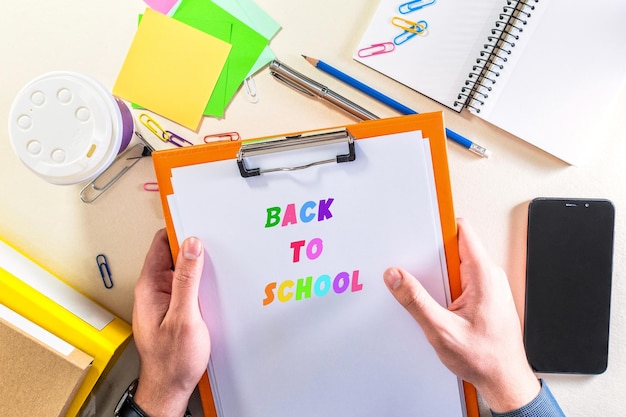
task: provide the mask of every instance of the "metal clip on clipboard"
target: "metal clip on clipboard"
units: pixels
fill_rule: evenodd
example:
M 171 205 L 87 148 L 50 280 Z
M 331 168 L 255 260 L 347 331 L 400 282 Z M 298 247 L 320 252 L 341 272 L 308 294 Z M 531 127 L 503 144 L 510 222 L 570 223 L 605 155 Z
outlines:
M 242 177 L 246 178 L 260 175 L 264 173 L 283 171 L 292 171 L 304 169 L 314 166 L 334 162 L 338 163 L 354 161 L 356 157 L 354 142 L 354 138 L 346 129 L 308 134 L 274 138 L 259 142 L 243 143 L 237 157 L 237 163 Z M 338 155 L 334 158 L 314 161 L 302 165 L 271 168 L 248 168 L 245 159 L 247 157 L 254 157 L 278 152 L 298 150 L 313 147 L 336 144 L 345 142 L 348 147 L 348 153 Z

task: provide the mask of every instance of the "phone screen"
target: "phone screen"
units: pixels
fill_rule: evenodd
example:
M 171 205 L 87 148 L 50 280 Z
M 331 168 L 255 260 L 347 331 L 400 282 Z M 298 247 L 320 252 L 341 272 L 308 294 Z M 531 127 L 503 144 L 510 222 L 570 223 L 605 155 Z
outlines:
M 599 374 L 606 370 L 608 358 L 609 325 L 612 270 L 614 223 L 614 206 L 609 200 L 552 199 L 540 198 L 532 201 L 529 206 L 527 246 L 527 265 L 524 339 L 529 362 L 536 372 Z

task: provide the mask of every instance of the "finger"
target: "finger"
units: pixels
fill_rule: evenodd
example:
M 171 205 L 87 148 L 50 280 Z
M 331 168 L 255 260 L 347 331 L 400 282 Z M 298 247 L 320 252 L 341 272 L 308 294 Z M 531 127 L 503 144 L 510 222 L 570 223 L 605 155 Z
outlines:
M 384 280 L 387 286 L 396 299 L 412 316 L 418 323 L 426 334 L 436 332 L 440 329 L 445 328 L 446 317 L 449 312 L 437 303 L 424 288 L 419 281 L 406 271 L 398 268 L 389 268 L 384 273 Z
M 162 273 L 171 269 L 172 265 L 172 258 L 167 233 L 165 229 L 162 229 L 156 232 L 151 245 L 146 255 L 141 276 L 149 278 L 157 276 Z
M 184 241 L 179 252 L 172 284 L 172 297 L 170 306 L 174 311 L 191 309 L 195 311 L 198 305 L 198 298 L 199 286 L 204 263 L 204 249 L 201 241 L 193 236 Z

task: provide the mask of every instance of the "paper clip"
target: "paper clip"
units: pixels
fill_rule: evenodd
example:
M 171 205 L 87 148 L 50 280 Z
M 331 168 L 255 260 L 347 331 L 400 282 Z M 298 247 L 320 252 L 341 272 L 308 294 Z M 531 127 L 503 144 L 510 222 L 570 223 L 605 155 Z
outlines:
M 114 286 L 111 275 L 106 256 L 104 254 L 100 254 L 96 256 L 96 260 L 100 273 L 102 280 L 104 284 L 105 288 L 110 289 Z
M 193 145 L 193 143 L 172 132 L 168 130 L 164 131 L 164 135 L 167 135 L 167 141 L 178 147 L 183 147 L 185 142 L 186 143 L 190 145 Z
M 147 148 L 141 143 L 137 143 L 116 158 L 111 165 L 93 180 L 83 187 L 80 193 L 80 199 L 85 203 L 91 203 L 96 200 L 117 181 L 141 159 L 145 156 L 149 156 L 149 152 L 144 152 Z M 121 164 L 125 164 L 119 171 L 115 171 Z M 107 182 L 101 185 L 99 183 L 102 180 Z
M 157 182 L 147 182 L 143 184 L 143 190 L 149 192 L 157 192 L 159 191 L 158 184 Z
M 417 36 L 417 33 L 415 33 L 407 31 L 402 31 L 404 32 L 394 38 L 394 42 L 396 45 L 400 45 L 406 42 L 416 36 Z
M 139 121 L 147 128 L 156 136 L 162 141 L 167 142 L 169 138 L 167 136 L 167 132 L 160 126 L 158 122 L 145 113 L 141 113 L 139 116 Z
M 204 136 L 204 142 L 206 143 L 210 143 L 215 141 L 226 140 L 235 141 L 240 139 L 240 136 L 238 132 L 231 132 L 220 133 L 209 135 Z
M 251 77 L 249 77 L 244 80 L 244 86 L 247 97 L 249 102 L 253 103 L 257 103 L 259 100 L 258 93 L 254 79 Z
M 425 3 L 424 0 L 413 0 L 415 1 L 410 1 L 399 6 L 398 11 L 403 14 L 407 14 L 421 9 L 425 7 L 433 4 L 437 0 L 432 0 L 429 2 Z
M 404 30 L 410 32 L 418 34 L 423 34 L 428 27 L 427 22 L 423 20 L 416 22 L 406 19 L 402 17 L 394 16 L 391 21 L 392 25 Z
M 358 50 L 357 55 L 362 58 L 373 56 L 386 53 L 392 52 L 395 48 L 394 43 L 390 42 L 384 42 L 380 43 L 377 43 L 365 48 Z

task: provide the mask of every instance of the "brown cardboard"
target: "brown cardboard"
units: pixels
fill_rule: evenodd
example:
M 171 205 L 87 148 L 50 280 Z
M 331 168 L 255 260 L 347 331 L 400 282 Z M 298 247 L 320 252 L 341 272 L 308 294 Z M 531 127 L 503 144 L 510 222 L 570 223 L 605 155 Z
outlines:
M 16 417 L 63 417 L 94 358 L 75 348 L 70 355 L 66 356 L 4 320 L 0 317 L 0 399 L 0 415 Z

